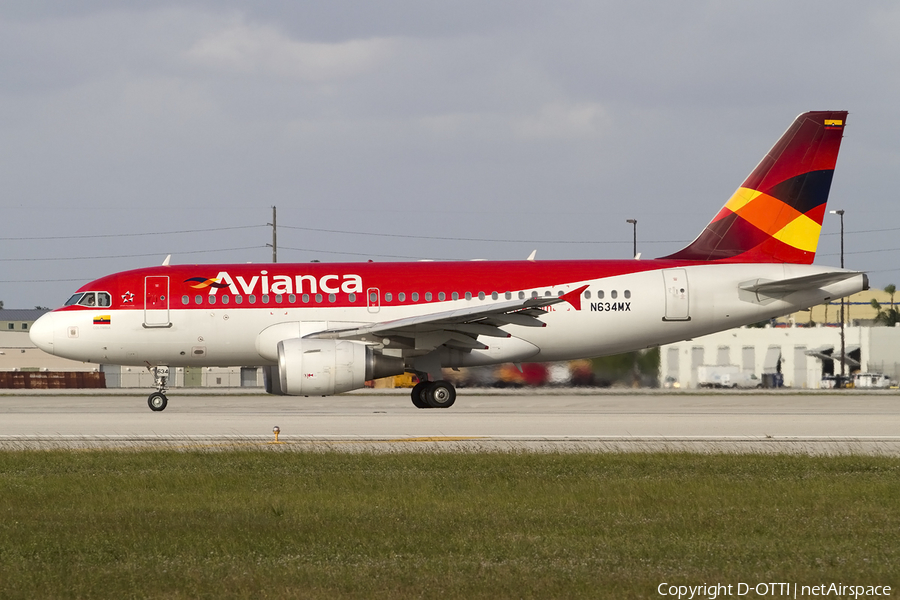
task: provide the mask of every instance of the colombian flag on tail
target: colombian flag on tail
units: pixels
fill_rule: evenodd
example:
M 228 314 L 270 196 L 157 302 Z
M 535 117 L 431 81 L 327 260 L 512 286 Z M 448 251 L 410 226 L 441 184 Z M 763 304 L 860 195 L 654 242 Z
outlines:
M 848 111 L 822 111 L 801 114 L 767 154 L 696 240 L 680 251 L 664 258 L 688 260 L 811 264 L 814 258 Z

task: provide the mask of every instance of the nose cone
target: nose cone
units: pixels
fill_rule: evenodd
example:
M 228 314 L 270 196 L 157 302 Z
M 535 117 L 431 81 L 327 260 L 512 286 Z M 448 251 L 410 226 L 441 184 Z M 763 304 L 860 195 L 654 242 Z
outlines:
M 39 348 L 47 353 L 54 354 L 54 328 L 53 326 L 54 316 L 51 312 L 42 316 L 32 325 L 29 335 L 32 342 Z

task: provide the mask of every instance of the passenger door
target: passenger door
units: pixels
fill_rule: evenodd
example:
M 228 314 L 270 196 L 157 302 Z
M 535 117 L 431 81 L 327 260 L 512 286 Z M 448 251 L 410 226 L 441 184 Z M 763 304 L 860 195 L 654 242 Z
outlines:
M 146 276 L 145 281 L 144 306 L 144 327 L 167 327 L 171 326 L 169 314 L 169 276 Z

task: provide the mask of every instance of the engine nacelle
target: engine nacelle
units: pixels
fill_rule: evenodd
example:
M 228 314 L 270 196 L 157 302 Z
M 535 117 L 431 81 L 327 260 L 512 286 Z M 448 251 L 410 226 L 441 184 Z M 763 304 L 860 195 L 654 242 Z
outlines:
M 364 387 L 366 380 L 400 374 L 404 372 L 403 360 L 398 357 L 386 357 L 374 351 L 372 347 L 359 342 L 338 340 L 292 338 L 278 343 L 278 366 L 266 370 L 266 392 L 284 395 L 313 395 L 326 396 Z

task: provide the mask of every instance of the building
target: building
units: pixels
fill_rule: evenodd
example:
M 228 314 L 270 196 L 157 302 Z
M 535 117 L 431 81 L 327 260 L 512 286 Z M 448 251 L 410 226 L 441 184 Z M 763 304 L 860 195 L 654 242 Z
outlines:
M 872 289 L 859 292 L 845 299 L 844 323 L 848 325 L 872 325 L 877 312 L 871 305 L 871 300 L 875 299 L 884 308 L 890 307 L 892 303 L 890 295 L 881 289 Z M 801 311 L 776 319 L 774 324 L 781 325 L 788 325 L 795 324 L 800 326 L 815 325 L 827 325 L 840 326 L 841 299 L 838 299 L 825 304 L 817 305 L 806 311 Z M 895 306 L 900 303 L 900 292 L 895 297 Z
M 818 325 L 814 327 L 779 327 L 751 328 L 743 327 L 663 346 L 660 355 L 660 381 L 679 382 L 681 388 L 697 388 L 697 368 L 702 365 L 738 365 L 743 373 L 756 375 L 762 380 L 773 379 L 764 376 L 780 374 L 784 386 L 802 389 L 817 389 L 822 387 L 822 376 L 840 374 L 840 327 Z M 873 327 L 845 326 L 846 373 L 861 372 L 881 372 L 894 380 L 900 380 L 900 327 Z

